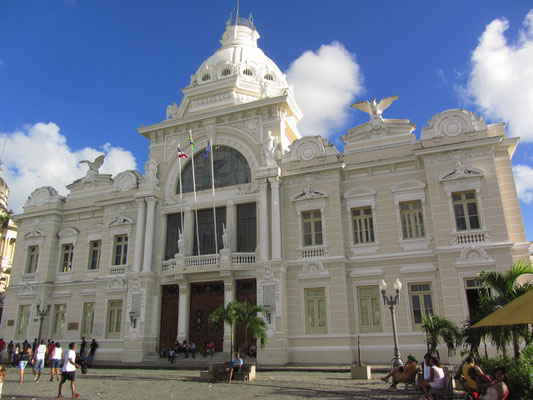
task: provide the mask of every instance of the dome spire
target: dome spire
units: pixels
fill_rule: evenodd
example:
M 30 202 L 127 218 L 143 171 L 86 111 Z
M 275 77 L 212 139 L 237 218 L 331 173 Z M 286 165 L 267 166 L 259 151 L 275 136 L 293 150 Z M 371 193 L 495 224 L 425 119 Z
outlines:
M 249 18 L 245 18 L 239 17 L 239 8 L 240 10 L 239 0 L 237 0 L 237 5 L 236 9 L 234 8 L 235 13 L 236 11 L 235 19 L 233 16 L 233 12 L 230 14 L 230 18 L 226 21 L 226 26 L 235 26 L 239 25 L 241 26 L 245 26 L 253 30 L 255 30 L 252 12 L 250 12 Z

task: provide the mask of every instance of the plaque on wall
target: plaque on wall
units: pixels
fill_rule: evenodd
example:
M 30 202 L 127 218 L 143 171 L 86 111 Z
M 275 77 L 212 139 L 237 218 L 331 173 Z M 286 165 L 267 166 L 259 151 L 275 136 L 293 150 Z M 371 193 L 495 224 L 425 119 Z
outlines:
M 11 320 L 7 320 L 7 326 L 14 326 L 15 322 L 15 320 L 13 319 L 9 319 Z
M 78 330 L 78 323 L 76 322 L 71 322 L 73 323 L 68 323 L 67 330 L 71 331 L 74 330 Z
M 268 309 L 268 311 L 273 312 L 277 311 L 276 310 L 276 304 L 275 285 L 271 284 L 267 284 L 269 285 L 264 285 L 262 289 L 263 289 L 262 303 L 264 307 Z

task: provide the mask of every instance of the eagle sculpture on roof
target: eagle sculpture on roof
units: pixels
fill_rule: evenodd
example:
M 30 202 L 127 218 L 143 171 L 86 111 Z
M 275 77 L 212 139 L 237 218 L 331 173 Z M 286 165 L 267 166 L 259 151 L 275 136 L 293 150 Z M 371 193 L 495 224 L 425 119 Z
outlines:
M 383 99 L 378 103 L 377 103 L 375 98 L 370 101 L 362 101 L 354 104 L 350 107 L 356 108 L 364 112 L 369 114 L 371 118 L 377 117 L 382 119 L 381 115 L 385 109 L 389 107 L 394 101 L 398 99 L 399 96 L 395 95 L 396 96 L 390 96 Z
M 89 167 L 89 171 L 87 172 L 91 172 L 98 173 L 99 168 L 100 168 L 104 161 L 105 157 L 106 156 L 102 155 L 98 157 L 92 162 L 88 160 L 83 160 L 78 163 L 84 163 L 88 164 Z

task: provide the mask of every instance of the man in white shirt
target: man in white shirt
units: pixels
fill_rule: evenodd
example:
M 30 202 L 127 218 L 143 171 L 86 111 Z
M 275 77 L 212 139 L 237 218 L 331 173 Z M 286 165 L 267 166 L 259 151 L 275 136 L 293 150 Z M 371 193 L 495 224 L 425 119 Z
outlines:
M 34 382 L 38 382 L 44 370 L 44 363 L 47 352 L 47 348 L 45 344 L 45 340 L 41 339 L 40 345 L 37 348 L 33 356 L 33 364 Z
M 68 380 L 72 381 L 71 382 L 72 398 L 76 398 L 81 396 L 81 393 L 76 393 L 75 388 L 75 374 L 76 368 L 80 368 L 80 365 L 75 363 L 76 356 L 75 352 L 76 348 L 76 344 L 72 341 L 69 345 L 69 350 L 66 354 L 63 365 L 62 370 L 62 375 L 61 380 L 59 386 L 58 399 L 63 399 L 64 397 L 61 393 L 63 384 Z

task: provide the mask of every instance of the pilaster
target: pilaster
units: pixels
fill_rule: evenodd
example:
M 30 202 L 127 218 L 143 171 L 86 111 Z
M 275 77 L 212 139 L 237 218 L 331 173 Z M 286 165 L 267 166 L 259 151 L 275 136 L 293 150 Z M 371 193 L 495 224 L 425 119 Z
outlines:
M 146 203 L 144 199 L 137 199 L 137 221 L 135 243 L 134 253 L 133 268 L 133 272 L 140 272 L 141 270 L 143 258 L 144 234 L 145 229 Z
M 155 213 L 155 207 L 157 203 L 157 199 L 154 197 L 150 197 L 146 199 L 147 207 L 146 227 L 145 232 L 144 254 L 142 272 L 152 272 L 152 261 L 153 247 L 154 235 Z

